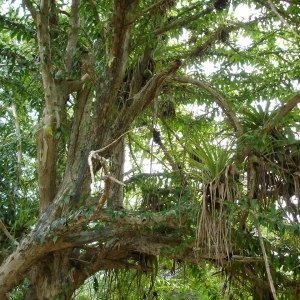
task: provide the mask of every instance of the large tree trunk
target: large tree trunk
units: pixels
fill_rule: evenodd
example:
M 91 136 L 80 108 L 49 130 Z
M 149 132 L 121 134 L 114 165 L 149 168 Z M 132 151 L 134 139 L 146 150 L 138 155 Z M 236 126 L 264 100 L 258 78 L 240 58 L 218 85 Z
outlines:
M 78 282 L 82 283 L 87 277 L 97 270 L 93 268 L 87 272 L 75 268 L 80 275 L 81 280 L 76 279 L 72 262 L 80 260 L 78 252 L 72 250 L 78 241 L 66 241 L 67 236 L 79 232 L 81 228 L 93 220 L 101 218 L 101 209 L 109 195 L 109 185 L 111 181 L 108 176 L 104 179 L 106 183 L 102 196 L 94 203 L 93 208 L 90 212 L 85 209 L 77 211 L 80 206 L 84 207 L 93 201 L 88 194 L 91 181 L 88 159 L 90 152 L 108 145 L 99 155 L 108 157 L 114 153 L 115 141 L 127 131 L 134 118 L 146 109 L 159 92 L 166 79 L 176 72 L 180 65 L 180 61 L 175 61 L 167 68 L 154 75 L 140 91 L 134 95 L 131 106 L 117 114 L 113 113 L 117 97 L 118 91 L 115 85 L 116 80 L 104 78 L 108 85 L 102 84 L 96 95 L 96 104 L 92 102 L 88 92 L 83 88 L 78 93 L 78 102 L 76 107 L 69 145 L 67 165 L 63 179 L 55 196 L 42 215 L 36 227 L 22 242 L 16 251 L 9 256 L 0 268 L 0 282 L 5 282 L 0 288 L 0 298 L 21 280 L 25 272 L 31 271 L 30 277 L 37 293 L 38 299 L 49 299 L 56 294 L 62 295 L 67 299 L 78 286 Z M 96 113 L 91 117 L 91 105 L 97 106 Z M 94 167 L 95 173 L 102 166 L 98 161 Z M 50 162 L 51 156 L 49 152 L 44 162 Z M 130 256 L 130 251 L 126 250 L 122 257 Z M 71 248 L 67 251 L 56 253 L 56 250 Z M 89 239 L 93 241 L 97 240 L 97 236 Z M 123 151 L 116 150 L 117 156 Z M 87 243 L 86 239 L 78 245 Z M 65 291 L 66 284 L 70 290 Z M 66 84 L 65 90 L 71 87 Z M 147 251 L 144 247 L 139 251 Z M 145 221 L 139 223 L 144 226 Z M 44 184 L 50 184 L 48 180 Z M 124 246 L 129 247 L 126 242 Z
M 73 288 L 75 279 L 72 275 L 72 267 L 70 257 L 71 252 L 72 254 L 72 249 L 65 249 L 67 250 L 49 253 L 30 270 L 29 277 L 33 287 L 36 294 L 36 298 L 40 300 L 45 299 L 54 299 L 54 297 L 58 297 L 58 299 L 69 299 L 75 289 Z

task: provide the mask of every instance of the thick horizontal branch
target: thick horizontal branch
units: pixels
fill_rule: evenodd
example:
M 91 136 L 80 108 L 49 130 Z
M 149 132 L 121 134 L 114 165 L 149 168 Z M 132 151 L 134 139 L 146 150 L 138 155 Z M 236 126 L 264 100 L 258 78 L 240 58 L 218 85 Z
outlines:
M 173 237 L 162 235 L 142 233 L 136 230 L 124 230 L 122 233 L 118 233 L 106 243 L 100 240 L 98 246 L 92 247 L 94 248 L 89 247 L 85 254 L 74 258 L 78 264 L 82 264 L 82 268 L 78 268 L 74 271 L 79 272 L 80 281 L 82 282 L 88 277 L 100 270 L 123 269 L 151 270 L 151 265 L 146 265 L 140 257 L 147 256 L 159 256 L 191 263 L 198 265 L 202 265 L 202 260 L 205 259 L 216 261 L 224 261 L 225 265 L 227 257 L 217 257 L 209 254 L 209 252 L 202 251 L 202 253 L 196 256 L 192 245 L 186 245 L 183 238 L 179 237 Z M 82 272 L 83 267 L 88 272 Z
M 11 255 L 7 257 L 6 261 L 0 266 L 0 282 L 5 283 L 0 286 L 0 298 L 13 287 L 20 282 L 26 272 L 39 260 L 50 252 L 56 251 L 74 246 L 74 232 L 78 229 L 92 221 L 110 222 L 116 224 L 120 224 L 120 227 L 129 225 L 134 227 L 136 226 L 149 228 L 160 223 L 166 224 L 170 227 L 178 228 L 178 224 L 184 224 L 184 219 L 180 223 L 176 217 L 176 212 L 170 212 L 165 215 L 156 213 L 151 220 L 145 216 L 137 216 L 124 214 L 120 212 L 114 216 L 108 213 L 94 213 L 88 218 L 89 207 L 87 211 L 83 209 L 69 217 L 65 217 L 55 220 L 49 225 L 37 228 L 28 235 Z M 82 242 L 84 243 L 99 239 L 106 239 L 120 233 L 119 229 L 114 230 L 98 232 L 93 239 L 89 234 L 81 234 Z M 77 246 L 78 240 L 75 244 Z
M 100 270 L 123 269 L 133 269 L 146 271 L 151 269 L 151 265 L 147 266 L 141 260 L 142 255 L 153 256 L 162 256 L 171 259 L 180 260 L 198 265 L 202 265 L 203 260 L 215 261 L 219 263 L 221 262 L 223 266 L 229 263 L 248 264 L 251 262 L 261 263 L 263 259 L 259 257 L 247 257 L 236 255 L 231 256 L 229 262 L 227 257 L 211 255 L 210 249 L 201 249 L 201 253 L 195 253 L 192 245 L 184 245 L 184 240 L 178 236 L 172 237 L 159 234 L 144 233 L 137 230 L 119 229 L 112 229 L 104 228 L 103 233 L 94 231 L 90 232 L 85 232 L 72 236 L 72 240 L 75 244 L 78 241 L 87 241 L 89 236 L 91 241 L 97 241 L 92 236 L 99 237 L 98 245 L 90 246 L 80 246 L 78 247 L 87 250 L 85 254 L 74 258 L 78 264 L 82 264 L 82 268 L 78 268 L 80 280 L 83 283 L 85 279 Z M 105 236 L 110 238 L 108 243 L 103 242 Z M 83 267 L 87 272 L 81 272 Z
M 73 244 L 71 245 L 75 247 L 77 246 L 81 246 L 85 244 L 91 243 L 96 241 L 99 242 L 106 240 L 119 235 L 123 233 L 124 231 L 123 229 L 105 228 L 104 228 L 100 230 L 95 230 L 85 231 L 73 234 L 70 234 L 64 238 L 63 237 L 63 241 L 64 243 Z
M 193 245 L 189 245 L 185 244 L 183 247 L 184 240 L 179 237 L 174 237 L 152 234 L 146 234 L 131 230 L 125 230 L 117 235 L 107 243 L 103 244 L 97 249 L 94 250 L 98 252 L 97 257 L 101 256 L 101 260 L 112 260 L 118 264 L 118 261 L 123 261 L 127 259 L 139 258 L 141 254 L 166 257 L 166 258 L 179 260 L 198 265 L 201 264 L 201 260 L 205 259 L 219 261 L 224 260 L 224 263 L 226 263 L 227 256 L 214 256 L 206 249 L 204 250 L 196 256 L 194 250 Z M 91 261 L 92 258 L 90 254 L 86 254 L 85 261 L 91 262 L 93 270 L 92 274 L 103 268 L 101 261 Z M 111 263 L 111 268 L 115 268 L 115 264 Z M 94 257 L 96 257 L 95 252 L 94 253 Z
M 179 229 L 185 225 L 187 220 L 186 221 L 185 212 L 187 212 L 192 208 L 188 207 L 184 208 L 183 205 L 180 211 L 172 210 L 167 212 L 163 212 L 153 213 L 149 218 L 149 214 L 143 213 L 138 213 L 136 212 L 132 213 L 128 213 L 120 211 L 114 212 L 114 213 L 103 211 L 99 217 L 98 216 L 99 221 L 106 222 L 114 223 L 118 226 L 145 226 L 150 228 L 154 227 L 158 224 L 171 228 L 175 229 Z

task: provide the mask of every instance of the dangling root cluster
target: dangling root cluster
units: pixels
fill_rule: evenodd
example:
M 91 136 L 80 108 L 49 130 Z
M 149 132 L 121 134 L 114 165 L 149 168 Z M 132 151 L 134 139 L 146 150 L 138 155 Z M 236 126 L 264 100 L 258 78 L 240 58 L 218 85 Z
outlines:
M 238 183 L 235 177 L 229 174 L 230 169 L 228 165 L 220 174 L 217 178 L 207 184 L 203 184 L 204 189 L 199 213 L 197 235 L 197 249 L 210 253 L 211 257 L 220 261 L 231 256 L 232 251 L 231 242 L 231 211 L 232 204 L 238 197 Z

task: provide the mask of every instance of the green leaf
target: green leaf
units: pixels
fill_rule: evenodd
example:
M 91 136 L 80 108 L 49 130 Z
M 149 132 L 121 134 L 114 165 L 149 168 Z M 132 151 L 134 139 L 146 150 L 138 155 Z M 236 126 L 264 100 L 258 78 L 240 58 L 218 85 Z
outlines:
M 55 244 L 58 238 L 58 236 L 56 234 L 52 239 L 54 244 Z

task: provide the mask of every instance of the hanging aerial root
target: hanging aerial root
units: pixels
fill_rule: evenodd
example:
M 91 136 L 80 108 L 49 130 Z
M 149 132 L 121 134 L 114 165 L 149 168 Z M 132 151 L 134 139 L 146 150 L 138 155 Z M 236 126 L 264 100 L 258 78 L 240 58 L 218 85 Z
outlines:
M 259 224 L 258 223 L 258 217 L 256 213 L 252 211 L 251 211 L 253 215 L 256 222 L 256 226 L 258 234 L 260 244 L 262 252 L 266 270 L 267 274 L 267 276 L 271 290 L 274 300 L 276 300 L 278 299 L 275 288 L 271 273 L 269 264 L 268 259 L 265 248 L 262 235 Z
M 239 198 L 238 194 L 238 182 L 234 175 L 230 173 L 230 166 L 224 166 L 224 173 L 222 172 L 212 181 L 203 185 L 203 194 L 200 208 L 199 209 L 199 215 L 197 227 L 197 249 L 207 248 L 212 257 L 220 258 L 220 262 L 223 258 L 230 257 L 232 253 L 231 244 L 231 238 L 232 225 L 230 219 L 232 213 L 230 207 L 235 200 Z

